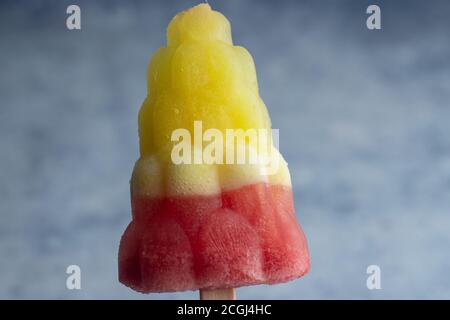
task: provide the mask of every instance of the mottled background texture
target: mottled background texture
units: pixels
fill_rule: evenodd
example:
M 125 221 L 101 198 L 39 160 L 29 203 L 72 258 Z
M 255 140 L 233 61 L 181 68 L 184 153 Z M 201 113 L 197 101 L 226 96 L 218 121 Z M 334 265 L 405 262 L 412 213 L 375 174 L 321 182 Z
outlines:
M 298 217 L 308 237 L 311 254 L 311 272 L 304 278 L 281 285 L 248 287 L 237 290 L 240 298 L 272 299 L 351 298 L 450 298 L 450 19 L 450 1 L 294 1 L 211 0 L 210 4 L 230 18 L 235 43 L 247 47 L 255 59 L 261 95 L 271 112 L 274 128 L 280 128 L 280 148 L 290 166 Z M 137 112 L 146 94 L 145 73 L 147 63 L 153 52 L 165 44 L 165 27 L 175 14 L 199 1 L 1 1 L 0 7 L 0 298 L 39 298 L 76 299 L 80 298 L 197 299 L 196 292 L 141 295 L 121 285 L 117 279 L 117 252 L 120 236 L 130 219 L 129 180 L 134 161 L 138 158 Z M 67 31 L 65 23 L 67 5 L 78 3 L 82 11 L 82 31 Z M 369 31 L 365 25 L 367 5 L 377 3 L 382 9 L 382 31 Z M 70 264 L 78 264 L 82 270 L 82 290 L 67 291 L 65 269 Z M 372 264 L 380 265 L 382 272 L 382 290 L 366 289 L 366 267 Z

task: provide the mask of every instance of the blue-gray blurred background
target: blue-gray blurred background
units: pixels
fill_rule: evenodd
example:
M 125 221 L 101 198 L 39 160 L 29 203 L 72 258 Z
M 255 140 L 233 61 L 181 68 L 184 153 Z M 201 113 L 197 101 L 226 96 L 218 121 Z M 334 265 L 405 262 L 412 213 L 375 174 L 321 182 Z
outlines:
M 450 40 L 450 1 L 284 1 L 210 0 L 211 7 L 224 13 L 232 23 L 234 43 L 247 47 L 255 59 L 261 95 L 269 108 L 274 128 L 280 128 L 280 148 L 289 164 L 293 183 L 298 217 L 308 237 L 312 259 L 311 271 L 306 277 L 282 285 L 246 287 L 238 290 L 238 297 L 259 299 L 362 298 L 450 298 Z M 117 250 L 120 237 L 130 219 L 129 180 L 134 161 L 138 158 L 137 112 L 146 94 L 146 66 L 153 52 L 165 44 L 165 28 L 173 15 L 200 1 L 78 1 L 1 1 L 0 11 L 0 298 L 37 298 L 76 299 L 80 298 L 197 299 L 197 292 L 141 295 L 119 284 L 117 277 Z M 81 32 L 66 29 L 66 7 L 73 2 L 81 7 Z M 82 271 L 82 290 L 66 290 L 66 266 L 78 264 Z M 366 7 L 377 3 L 381 8 L 382 29 L 373 31 L 366 29 Z M 380 265 L 382 289 L 369 291 L 366 286 L 366 267 L 373 264 Z

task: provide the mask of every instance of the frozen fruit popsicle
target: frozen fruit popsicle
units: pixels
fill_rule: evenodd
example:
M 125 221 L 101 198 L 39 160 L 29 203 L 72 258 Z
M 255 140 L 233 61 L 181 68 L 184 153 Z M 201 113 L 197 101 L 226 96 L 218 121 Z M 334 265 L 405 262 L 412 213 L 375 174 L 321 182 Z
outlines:
M 167 28 L 167 46 L 159 49 L 153 56 L 148 69 L 148 94 L 139 112 L 140 157 L 134 168 L 131 181 L 132 220 L 122 236 L 119 252 L 119 281 L 137 291 L 145 293 L 203 289 L 208 290 L 259 284 L 272 284 L 289 281 L 305 274 L 309 268 L 309 256 L 306 238 L 296 219 L 290 177 L 286 163 L 269 138 L 270 160 L 278 164 L 274 173 L 265 174 L 261 163 L 230 163 L 226 161 L 212 163 L 174 163 L 173 150 L 178 141 L 173 141 L 173 131 L 183 127 L 194 137 L 195 123 L 201 122 L 202 130 L 213 129 L 225 136 L 228 129 L 271 129 L 271 124 L 266 107 L 259 96 L 255 68 L 251 55 L 242 47 L 233 45 L 229 21 L 221 14 L 212 10 L 208 4 L 201 4 L 175 16 Z M 223 153 L 240 143 L 248 153 L 255 149 L 248 139 L 236 140 L 231 144 L 224 144 Z M 199 151 L 193 140 L 192 155 Z

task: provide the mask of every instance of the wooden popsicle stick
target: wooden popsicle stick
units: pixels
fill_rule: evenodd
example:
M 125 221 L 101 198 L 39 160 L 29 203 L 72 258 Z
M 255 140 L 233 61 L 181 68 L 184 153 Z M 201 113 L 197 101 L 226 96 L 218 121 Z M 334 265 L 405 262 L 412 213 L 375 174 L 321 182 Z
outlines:
M 214 289 L 210 290 L 200 289 L 200 300 L 236 300 L 236 293 L 234 288 L 226 288 L 222 289 Z

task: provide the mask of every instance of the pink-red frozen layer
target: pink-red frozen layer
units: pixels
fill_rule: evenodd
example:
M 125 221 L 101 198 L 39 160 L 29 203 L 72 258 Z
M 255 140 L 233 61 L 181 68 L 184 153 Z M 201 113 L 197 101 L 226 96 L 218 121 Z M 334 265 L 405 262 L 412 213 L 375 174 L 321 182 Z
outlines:
M 296 220 L 291 187 L 283 185 L 274 185 L 264 182 L 260 182 L 244 186 L 215 195 L 194 195 L 154 197 L 139 195 L 132 197 L 133 219 L 122 237 L 119 252 L 119 280 L 124 284 L 140 292 L 158 292 L 237 287 L 255 284 L 271 284 L 288 281 L 301 276 L 309 271 L 309 258 L 307 242 L 303 232 Z

